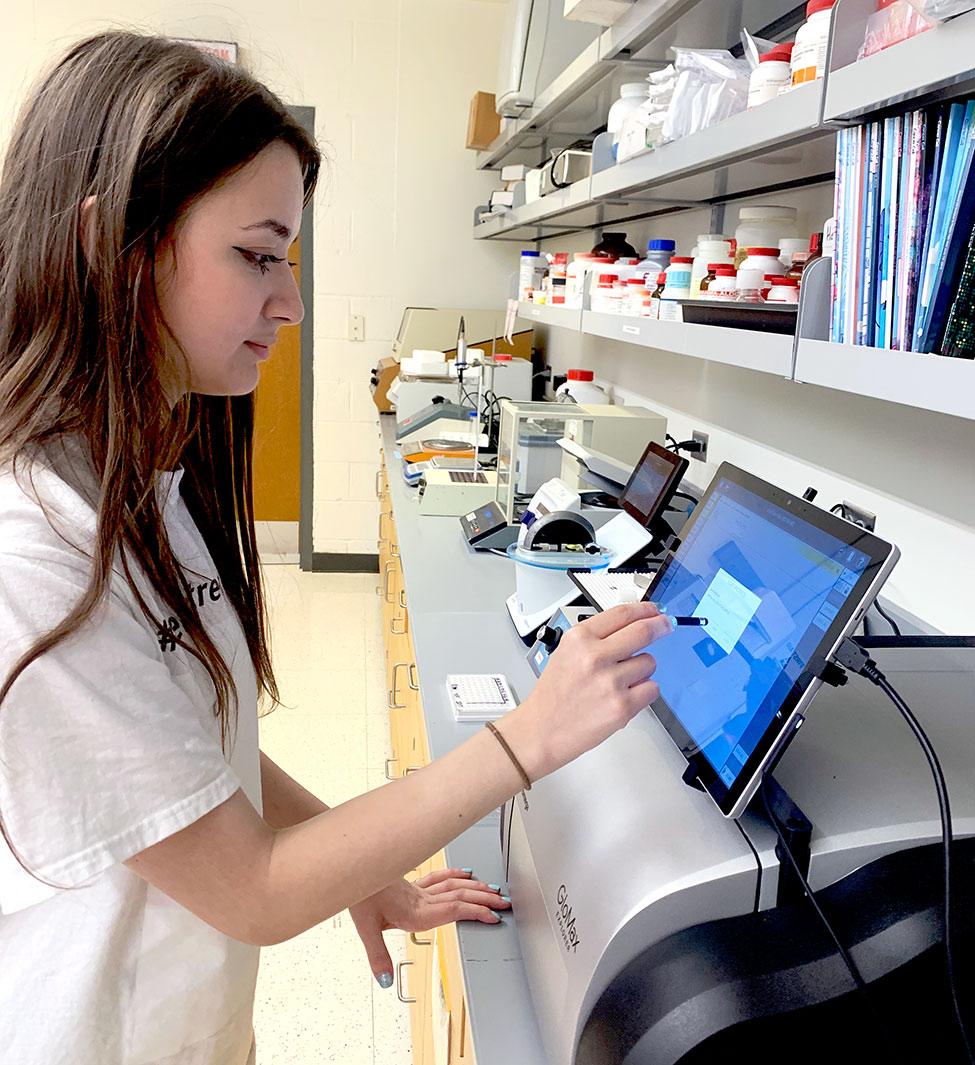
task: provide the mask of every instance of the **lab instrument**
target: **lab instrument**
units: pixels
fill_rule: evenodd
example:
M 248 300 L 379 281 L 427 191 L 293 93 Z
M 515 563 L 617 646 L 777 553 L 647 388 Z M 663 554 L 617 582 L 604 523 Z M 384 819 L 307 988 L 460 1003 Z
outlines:
M 460 516 L 494 498 L 497 490 L 497 479 L 494 471 L 441 469 L 429 468 L 422 475 L 419 490 L 419 508 L 421 514 L 435 516 Z
M 538 1024 L 549 1060 L 570 1065 L 649 1065 L 686 1060 L 729 1061 L 751 1061 L 764 1027 L 772 1026 L 782 1047 L 819 1016 L 829 1038 L 851 1026 L 830 1023 L 832 1004 L 846 1007 L 855 1027 L 888 1024 L 898 1016 L 876 1001 L 886 985 L 908 989 L 911 1021 L 923 1040 L 938 1039 L 946 1011 L 940 949 L 941 831 L 931 774 L 911 731 L 879 690 L 858 676 L 841 688 L 822 687 L 807 722 L 774 771 L 776 780 L 812 825 L 812 847 L 796 847 L 797 858 L 828 913 L 841 913 L 844 942 L 861 962 L 875 1010 L 863 1012 L 848 974 L 793 877 L 760 802 L 735 822 L 722 817 L 707 794 L 681 780 L 685 762 L 654 714 L 642 714 L 582 758 L 541 780 L 507 804 L 502 817 L 504 869 L 517 914 L 518 937 Z M 870 653 L 914 710 L 942 760 L 955 824 L 956 892 L 971 898 L 975 820 L 975 738 L 969 714 L 975 677 L 975 638 L 935 637 L 869 639 Z M 971 929 L 970 906 L 956 908 L 957 931 Z M 682 630 L 655 643 L 655 651 L 689 631 Z M 922 977 L 933 956 L 938 959 L 931 978 Z M 556 614 L 552 626 L 569 625 Z M 543 663 L 550 652 L 537 644 Z

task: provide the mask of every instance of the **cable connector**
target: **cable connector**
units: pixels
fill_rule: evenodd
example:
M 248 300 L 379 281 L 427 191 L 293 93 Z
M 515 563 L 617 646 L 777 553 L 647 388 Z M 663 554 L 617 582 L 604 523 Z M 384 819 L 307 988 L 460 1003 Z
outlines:
M 706 450 L 706 444 L 699 440 L 691 439 L 678 442 L 673 436 L 667 433 L 666 438 L 669 443 L 669 449 L 677 453 L 683 451 L 694 454 L 700 453 Z
M 880 674 L 875 662 L 860 645 L 850 638 L 846 638 L 837 650 L 834 657 L 836 664 L 852 673 L 863 676 L 875 682 Z

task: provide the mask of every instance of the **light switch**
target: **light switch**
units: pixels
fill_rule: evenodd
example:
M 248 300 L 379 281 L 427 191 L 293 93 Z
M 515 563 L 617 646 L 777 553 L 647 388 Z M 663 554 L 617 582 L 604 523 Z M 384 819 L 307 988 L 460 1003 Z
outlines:
M 350 314 L 348 321 L 348 339 L 351 341 L 361 342 L 365 340 L 365 326 L 364 315 Z

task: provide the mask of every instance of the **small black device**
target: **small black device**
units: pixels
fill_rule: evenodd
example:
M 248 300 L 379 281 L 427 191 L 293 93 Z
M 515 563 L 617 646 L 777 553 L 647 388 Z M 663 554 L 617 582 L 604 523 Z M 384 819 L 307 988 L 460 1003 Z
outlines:
M 478 550 L 503 549 L 517 540 L 520 528 L 518 524 L 508 525 L 502 508 L 496 502 L 492 501 L 459 518 L 466 541 L 472 547 Z

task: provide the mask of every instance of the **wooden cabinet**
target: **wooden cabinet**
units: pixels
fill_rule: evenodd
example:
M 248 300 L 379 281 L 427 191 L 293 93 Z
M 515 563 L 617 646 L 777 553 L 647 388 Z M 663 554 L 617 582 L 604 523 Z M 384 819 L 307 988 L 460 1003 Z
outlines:
M 377 492 L 380 502 L 379 535 L 379 595 L 381 603 L 392 755 L 385 768 L 390 780 L 420 769 L 429 762 L 430 757 L 419 687 L 419 677 L 386 467 L 383 461 L 377 479 Z M 475 1065 L 456 925 L 449 925 L 433 931 L 408 935 L 406 962 L 399 965 L 395 976 L 397 994 L 410 1008 L 414 1065 Z M 446 866 L 445 853 L 441 852 L 422 863 L 415 872 L 416 878 Z

